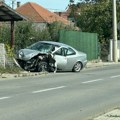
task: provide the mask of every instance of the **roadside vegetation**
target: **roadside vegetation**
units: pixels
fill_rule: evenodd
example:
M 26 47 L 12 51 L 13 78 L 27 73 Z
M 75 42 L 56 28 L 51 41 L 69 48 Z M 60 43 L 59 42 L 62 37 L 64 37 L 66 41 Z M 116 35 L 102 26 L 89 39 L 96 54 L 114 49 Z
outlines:
M 22 69 L 16 66 L 7 66 L 4 68 L 5 67 L 0 67 L 0 74 L 8 73 L 13 74 L 18 74 L 22 71 L 24 71 Z
M 33 25 L 31 21 L 22 21 L 20 22 L 16 22 L 15 27 L 15 39 L 14 43 L 13 52 L 15 52 L 20 49 L 23 48 L 24 48 L 34 43 L 35 42 L 42 40 L 59 41 L 59 30 L 62 29 L 71 30 L 75 30 L 76 27 L 69 25 L 66 26 L 64 25 L 60 22 L 52 22 L 54 23 L 47 25 L 49 26 L 42 30 L 38 29 L 35 28 L 37 27 Z M 7 45 L 10 45 L 10 24 L 2 23 L 2 26 L 0 28 L 0 43 L 3 43 Z
M 10 47 L 7 43 L 5 47 L 6 51 L 6 62 L 5 66 L 0 66 L 0 74 L 8 73 L 12 74 L 16 74 L 21 72 L 22 70 L 23 72 L 23 69 L 17 66 L 13 60 L 14 56 L 14 52 L 12 51 L 15 49 L 11 48 Z

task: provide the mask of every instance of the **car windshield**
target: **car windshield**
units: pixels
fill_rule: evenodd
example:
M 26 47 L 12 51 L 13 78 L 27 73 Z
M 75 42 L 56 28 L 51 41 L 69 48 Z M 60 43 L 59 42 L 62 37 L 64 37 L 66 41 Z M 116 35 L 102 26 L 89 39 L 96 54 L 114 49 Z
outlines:
M 28 49 L 37 50 L 43 53 L 47 53 L 53 51 L 54 51 L 56 46 L 48 43 L 44 43 L 38 42 L 28 47 Z

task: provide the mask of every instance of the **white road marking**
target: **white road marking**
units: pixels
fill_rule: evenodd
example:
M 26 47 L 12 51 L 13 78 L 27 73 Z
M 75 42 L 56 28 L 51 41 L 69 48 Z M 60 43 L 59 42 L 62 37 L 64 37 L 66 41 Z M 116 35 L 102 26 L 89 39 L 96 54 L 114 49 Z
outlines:
M 59 89 L 61 89 L 67 86 L 60 86 L 58 87 L 51 88 L 40 90 L 31 92 L 34 93 L 39 93 L 49 91 Z
M 109 78 L 115 78 L 120 77 L 120 75 L 115 75 L 117 76 L 112 76 Z
M 103 79 L 95 79 L 97 80 L 93 80 L 82 82 L 84 84 L 95 82 L 105 80 Z
M 0 97 L 0 100 L 2 100 L 10 98 L 11 97 Z

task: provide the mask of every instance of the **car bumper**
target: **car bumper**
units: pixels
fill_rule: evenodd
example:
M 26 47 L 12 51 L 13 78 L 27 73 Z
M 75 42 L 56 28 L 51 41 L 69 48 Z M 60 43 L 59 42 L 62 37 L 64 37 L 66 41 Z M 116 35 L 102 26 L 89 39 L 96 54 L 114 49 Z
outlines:
M 88 61 L 86 59 L 83 63 L 83 69 L 85 67 Z

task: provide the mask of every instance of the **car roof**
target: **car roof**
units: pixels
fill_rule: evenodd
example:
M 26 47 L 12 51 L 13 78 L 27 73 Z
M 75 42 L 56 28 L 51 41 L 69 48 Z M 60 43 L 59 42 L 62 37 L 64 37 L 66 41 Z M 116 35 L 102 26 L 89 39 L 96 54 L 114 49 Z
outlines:
M 65 44 L 60 42 L 48 41 L 39 41 L 42 43 L 46 43 L 58 46 L 71 47 L 71 46 Z

